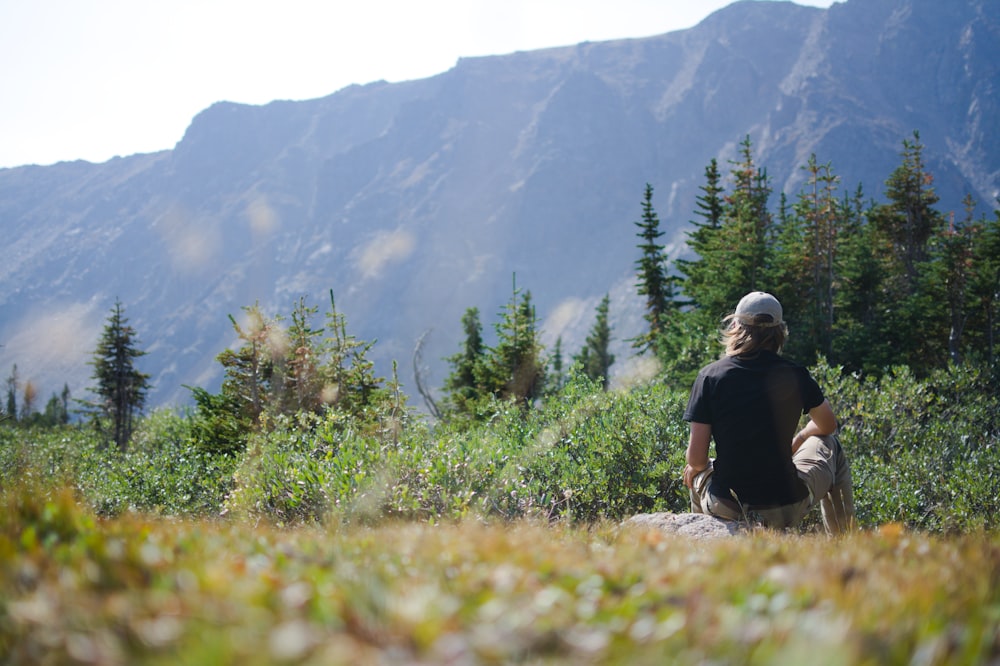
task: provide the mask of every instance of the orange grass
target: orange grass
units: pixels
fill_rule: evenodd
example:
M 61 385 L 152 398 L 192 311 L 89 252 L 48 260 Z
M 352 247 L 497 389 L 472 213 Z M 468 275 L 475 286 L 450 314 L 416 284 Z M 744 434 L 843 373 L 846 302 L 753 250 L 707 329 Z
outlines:
M 706 542 L 607 523 L 580 527 L 535 523 L 386 524 L 376 527 L 280 529 L 234 522 L 180 521 L 127 516 L 103 522 L 82 510 L 69 492 L 44 498 L 25 491 L 6 494 L 0 518 L 0 662 L 26 664 L 260 664 L 283 663 L 330 664 L 588 664 L 737 663 L 760 664 L 975 664 L 1000 659 L 1000 537 L 990 532 L 939 538 L 891 526 L 838 539 L 766 532 Z

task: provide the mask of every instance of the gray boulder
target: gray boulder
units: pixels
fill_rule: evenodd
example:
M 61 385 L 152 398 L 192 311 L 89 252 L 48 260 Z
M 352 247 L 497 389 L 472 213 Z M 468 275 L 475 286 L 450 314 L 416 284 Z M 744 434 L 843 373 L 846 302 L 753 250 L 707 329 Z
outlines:
M 741 523 L 725 520 L 705 514 L 689 513 L 676 513 L 663 512 L 657 513 L 635 515 L 623 522 L 623 527 L 635 527 L 659 530 L 667 533 L 680 535 L 697 539 L 709 539 L 735 536 L 746 531 L 746 526 Z

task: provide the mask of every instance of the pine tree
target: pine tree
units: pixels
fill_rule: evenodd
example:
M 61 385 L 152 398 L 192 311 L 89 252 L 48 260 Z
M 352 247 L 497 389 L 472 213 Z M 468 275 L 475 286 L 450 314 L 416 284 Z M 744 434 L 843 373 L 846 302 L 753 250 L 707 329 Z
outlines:
M 100 400 L 95 404 L 99 425 L 101 418 L 110 419 L 113 440 L 120 450 L 125 451 L 131 436 L 135 418 L 143 409 L 149 387 L 149 375 L 139 372 L 135 365 L 136 360 L 146 353 L 139 350 L 135 331 L 128 323 L 120 301 L 116 299 L 90 363 L 94 369 L 92 377 L 98 384 L 90 389 Z
M 931 238 L 947 230 L 943 215 L 934 208 L 938 198 L 933 188 L 933 178 L 924 165 L 919 133 L 914 132 L 912 141 L 903 140 L 902 161 L 886 181 L 887 203 L 874 206 L 867 214 L 875 232 L 874 242 L 881 254 L 883 275 L 879 306 L 883 312 L 879 333 L 892 346 L 897 362 L 905 363 L 918 372 L 944 364 L 947 358 L 947 342 L 950 320 L 945 302 L 929 296 L 928 265 Z M 921 335 L 912 335 L 918 329 Z
M 975 269 L 970 292 L 974 300 L 981 322 L 979 337 L 985 343 L 978 347 L 986 349 L 986 361 L 992 367 L 996 362 L 996 350 L 998 326 L 1000 322 L 998 314 L 998 303 L 1000 303 L 1000 209 L 996 209 L 992 219 L 983 221 L 981 237 L 974 250 L 973 258 Z
M 16 422 L 18 414 L 17 403 L 17 393 L 20 388 L 20 381 L 16 364 L 14 364 L 6 382 L 7 386 L 6 405 L 6 415 L 8 419 Z
M 545 384 L 545 363 L 542 357 L 543 348 L 541 344 L 534 307 L 530 291 L 522 292 L 517 288 L 515 281 L 512 297 L 501 313 L 501 318 L 495 326 L 498 341 L 496 345 L 489 349 L 479 369 L 477 379 L 485 391 L 502 400 L 512 400 L 528 408 L 541 396 Z
M 585 342 L 584 347 L 574 360 L 581 365 L 583 374 L 592 380 L 600 382 L 603 389 L 607 390 L 609 383 L 609 370 L 615 359 L 614 355 L 609 352 L 609 348 L 611 337 L 611 329 L 608 322 L 608 316 L 610 297 L 607 293 L 597 307 L 595 323 Z
M 323 407 L 322 386 L 319 369 L 320 363 L 318 341 L 323 332 L 323 328 L 313 328 L 312 319 L 318 311 L 318 307 L 306 305 L 305 297 L 301 297 L 293 309 L 291 315 L 291 324 L 285 334 L 286 348 L 276 361 L 276 371 L 280 376 L 280 395 L 277 401 L 281 413 L 296 413 L 302 411 L 319 413 Z
M 834 289 L 839 277 L 838 237 L 844 216 L 836 196 L 838 177 L 834 175 L 829 164 L 819 164 L 813 154 L 804 168 L 808 174 L 808 178 L 790 214 L 783 205 L 772 262 L 773 290 L 783 305 L 790 328 L 796 332 L 786 347 L 787 353 L 802 363 L 812 364 L 819 353 L 830 360 L 833 350 L 834 314 Z
M 368 353 L 376 342 L 361 340 L 348 332 L 346 316 L 337 310 L 333 291 L 330 289 L 330 309 L 326 316 L 325 335 L 318 351 L 325 362 L 319 366 L 318 372 L 322 388 L 321 398 L 324 404 L 355 416 L 374 403 L 384 384 L 384 379 L 375 375 L 374 364 L 368 357 Z
M 704 194 L 699 200 L 697 213 L 705 222 L 695 222 L 695 228 L 688 236 L 689 248 L 696 254 L 696 258 L 678 262 L 678 269 L 685 276 L 680 285 L 689 305 L 694 308 L 691 315 L 701 329 L 716 327 L 721 319 L 746 292 L 759 289 L 767 291 L 773 243 L 773 223 L 768 207 L 770 189 L 766 172 L 755 165 L 750 140 L 748 136 L 741 144 L 740 160 L 731 162 L 732 190 L 723 197 L 717 166 L 713 160 L 706 169 L 706 185 L 701 188 Z
M 70 419 L 69 412 L 69 404 L 71 396 L 71 392 L 68 383 L 64 383 L 63 389 L 60 395 L 61 407 L 62 424 L 68 424 Z
M 664 246 L 658 243 L 664 232 L 660 228 L 660 223 L 652 204 L 653 187 L 647 183 L 642 204 L 642 220 L 633 224 L 640 229 L 637 235 L 643 240 L 638 246 L 641 251 L 641 256 L 636 262 L 638 278 L 637 289 L 639 296 L 645 296 L 645 312 L 644 317 L 648 323 L 648 331 L 633 340 L 633 346 L 642 353 L 648 350 L 656 351 L 656 345 L 663 334 L 668 311 L 676 307 L 673 291 L 673 281 L 668 278 Z
M 932 207 L 940 200 L 933 188 L 933 176 L 926 170 L 923 160 L 923 146 L 920 141 L 918 132 L 913 132 L 913 141 L 903 140 L 902 163 L 895 169 L 886 182 L 886 195 L 889 202 L 874 207 L 869 216 L 873 224 L 888 242 L 890 251 L 888 267 L 892 270 L 890 274 L 896 284 L 894 290 L 897 295 L 911 296 L 916 290 L 919 267 L 928 257 L 928 244 L 934 232 L 944 227 L 942 215 Z
M 841 258 L 839 286 L 835 293 L 836 325 L 833 340 L 833 361 L 852 371 L 863 371 L 877 373 L 894 362 L 894 351 L 891 341 L 882 335 L 885 312 L 882 303 L 884 272 L 879 236 L 873 225 L 867 222 L 864 200 L 863 188 L 859 185 L 852 197 L 845 195 L 839 207 L 841 214 L 841 232 L 838 237 L 838 251 Z
M 242 345 L 237 350 L 227 349 L 218 355 L 217 360 L 223 366 L 225 374 L 222 384 L 221 391 L 237 409 L 238 420 L 245 423 L 248 430 L 252 429 L 262 414 L 272 393 L 272 382 L 274 375 L 274 363 L 277 320 L 266 319 L 258 304 L 244 308 L 245 322 L 242 326 L 231 314 L 229 319 Z
M 696 198 L 695 215 L 702 218 L 690 221 L 693 229 L 687 232 L 687 247 L 697 258 L 693 260 L 680 258 L 674 263 L 682 276 L 681 289 L 686 298 L 685 304 L 695 306 L 695 312 L 702 313 L 708 310 L 708 295 L 713 287 L 719 273 L 719 266 L 712 264 L 713 260 L 723 258 L 716 252 L 724 210 L 724 189 L 721 185 L 721 179 L 717 161 L 714 157 L 704 171 L 706 183 L 699 188 L 703 193 Z
M 479 309 L 471 307 L 464 312 L 461 322 L 465 338 L 460 351 L 446 359 L 453 369 L 445 381 L 444 387 L 450 408 L 462 412 L 471 411 L 471 405 L 481 396 L 480 387 L 478 383 L 479 368 L 484 358 L 484 347 Z
M 558 393 L 565 385 L 566 380 L 564 366 L 564 360 L 562 348 L 563 344 L 561 336 L 558 336 L 554 346 L 550 361 L 552 372 L 548 376 L 548 387 L 546 391 L 546 395 Z

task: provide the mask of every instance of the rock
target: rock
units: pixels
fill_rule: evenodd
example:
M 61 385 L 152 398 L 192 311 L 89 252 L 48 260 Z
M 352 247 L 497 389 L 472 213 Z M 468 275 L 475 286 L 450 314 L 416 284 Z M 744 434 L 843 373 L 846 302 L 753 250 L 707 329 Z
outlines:
M 660 512 L 662 513 L 638 514 L 624 521 L 623 526 L 642 527 L 659 530 L 668 533 L 681 535 L 697 539 L 708 539 L 734 536 L 746 531 L 745 526 L 740 523 L 725 520 L 705 514 Z

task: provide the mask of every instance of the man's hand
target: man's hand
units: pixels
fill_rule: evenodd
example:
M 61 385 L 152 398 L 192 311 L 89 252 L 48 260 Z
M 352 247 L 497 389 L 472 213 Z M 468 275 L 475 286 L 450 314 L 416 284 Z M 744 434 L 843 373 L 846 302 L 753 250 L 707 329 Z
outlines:
M 708 467 L 696 468 L 689 464 L 687 464 L 684 469 L 683 476 L 685 487 L 692 488 L 694 479 L 697 475 L 706 469 Z

